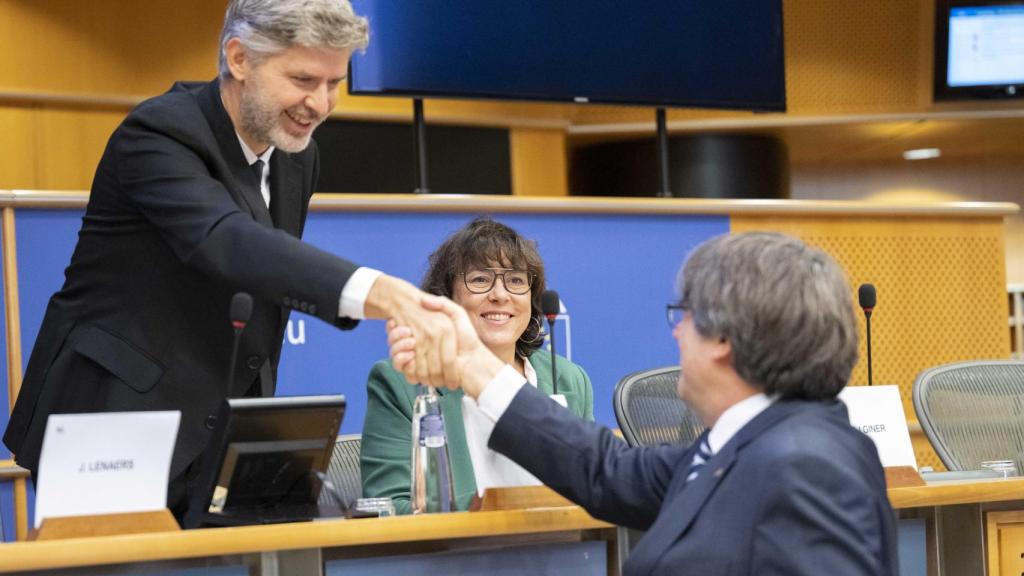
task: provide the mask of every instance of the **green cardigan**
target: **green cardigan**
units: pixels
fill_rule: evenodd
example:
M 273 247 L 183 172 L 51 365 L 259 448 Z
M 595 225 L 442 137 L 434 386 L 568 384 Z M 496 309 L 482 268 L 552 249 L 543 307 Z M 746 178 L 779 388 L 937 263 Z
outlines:
M 361 448 L 361 471 L 364 497 L 392 497 L 397 514 L 411 513 L 410 494 L 411 470 L 411 433 L 412 407 L 419 388 L 408 384 L 402 375 L 393 368 L 389 360 L 381 360 L 373 366 L 367 382 L 368 394 Z M 462 414 L 462 390 L 439 390 L 447 434 L 456 503 L 458 510 L 467 510 L 477 489 L 465 433 Z M 568 408 L 579 417 L 593 421 L 593 393 L 590 379 L 582 368 L 558 355 L 557 360 L 558 393 L 565 395 Z M 550 353 L 539 349 L 529 360 L 537 374 L 539 391 L 552 394 Z

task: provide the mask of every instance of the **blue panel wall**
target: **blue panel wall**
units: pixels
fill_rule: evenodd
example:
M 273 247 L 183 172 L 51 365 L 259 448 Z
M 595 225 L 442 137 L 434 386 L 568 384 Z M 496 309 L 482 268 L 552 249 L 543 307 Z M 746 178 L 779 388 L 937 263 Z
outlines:
M 664 319 L 664 304 L 674 297 L 675 274 L 684 256 L 692 247 L 711 236 L 728 232 L 729 222 L 726 216 L 659 216 L 512 214 L 496 217 L 537 241 L 548 270 L 549 286 L 559 291 L 571 319 L 572 359 L 586 368 L 594 383 L 596 420 L 614 426 L 611 393 L 618 378 L 632 371 L 678 363 L 677 350 Z M 286 337 L 280 373 L 279 394 L 346 393 L 351 407 L 342 429 L 346 433 L 360 432 L 365 408 L 365 379 L 373 362 L 387 355 L 383 323 L 370 321 L 351 332 L 341 332 L 312 317 L 294 312 Z M 305 240 L 364 265 L 375 267 L 418 283 L 425 270 L 426 257 L 447 236 L 474 217 L 468 214 L 380 213 L 317 212 L 310 215 Z M 26 363 L 50 295 L 63 284 L 63 269 L 68 263 L 78 234 L 81 210 L 18 210 L 17 221 L 22 337 Z M 558 343 L 561 350 L 566 341 L 560 335 Z
M 76 242 L 83 212 L 79 210 L 36 210 L 18 209 L 16 213 L 17 248 L 19 283 L 19 294 L 23 363 L 27 365 L 32 346 L 41 324 L 47 303 L 51 295 L 62 286 L 64 279 L 64 269 L 69 263 Z
M 15 217 L 18 268 L 19 294 L 23 370 L 27 364 L 34 340 L 41 324 L 46 305 L 51 294 L 60 288 L 63 283 L 63 271 L 70 261 L 80 225 L 82 210 L 36 210 L 18 209 Z M 28 482 L 29 527 L 33 525 L 34 491 L 32 484 Z
M 912 518 L 910 519 L 899 519 L 897 526 L 897 531 L 899 573 L 903 576 L 925 576 L 927 572 L 927 554 L 926 523 L 924 518 Z
M 547 268 L 549 288 L 558 290 L 571 319 L 573 360 L 587 369 L 595 387 L 595 419 L 614 426 L 611 396 L 617 379 L 632 371 L 678 363 L 678 352 L 664 318 L 664 305 L 673 298 L 676 271 L 687 251 L 710 236 L 728 232 L 728 217 L 569 215 L 512 215 L 496 217 L 536 241 Z M 279 394 L 342 392 L 349 397 L 351 408 L 342 429 L 347 433 L 360 432 L 365 408 L 365 380 L 373 361 L 387 356 L 386 338 L 381 322 L 365 322 L 353 332 L 340 332 L 308 316 L 293 314 L 281 364 Z M 474 217 L 468 214 L 314 213 L 307 225 L 305 240 L 364 265 L 375 267 L 418 283 L 426 268 L 426 258 L 444 238 Z M 559 336 L 556 343 L 564 348 L 565 339 Z M 291 343 L 305 335 L 304 344 Z

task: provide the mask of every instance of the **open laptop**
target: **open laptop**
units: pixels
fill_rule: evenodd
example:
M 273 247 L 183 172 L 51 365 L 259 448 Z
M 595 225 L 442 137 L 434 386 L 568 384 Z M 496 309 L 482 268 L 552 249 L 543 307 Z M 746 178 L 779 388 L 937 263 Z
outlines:
M 318 505 L 317 501 L 323 486 L 320 478 L 327 471 L 346 405 L 344 395 L 229 399 L 222 405 L 210 443 L 200 461 L 200 475 L 183 523 L 185 528 L 307 521 L 318 517 L 343 515 L 340 507 Z

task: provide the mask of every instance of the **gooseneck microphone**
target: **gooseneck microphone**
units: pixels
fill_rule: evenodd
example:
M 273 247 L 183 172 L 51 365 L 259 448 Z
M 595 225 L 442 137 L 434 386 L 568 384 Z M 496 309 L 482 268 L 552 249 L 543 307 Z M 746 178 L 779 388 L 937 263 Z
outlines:
M 227 396 L 230 396 L 234 384 L 235 370 L 240 339 L 241 335 L 247 324 L 252 314 L 253 301 L 251 296 L 244 292 L 238 292 L 232 298 L 230 304 L 229 315 L 234 333 L 232 350 L 229 368 L 229 376 L 227 384 Z
M 858 290 L 858 298 L 860 307 L 863 309 L 866 320 L 866 347 L 867 351 L 868 385 L 873 386 L 872 375 L 872 355 L 871 332 L 871 318 L 873 310 L 877 302 L 877 297 L 876 290 L 873 284 L 867 283 L 861 285 Z
M 560 310 L 560 299 L 557 292 L 552 290 L 547 290 L 542 293 L 541 300 L 541 304 L 542 312 L 548 321 L 550 337 L 551 363 L 552 376 L 553 394 L 558 394 L 556 372 L 556 353 L 554 325 Z

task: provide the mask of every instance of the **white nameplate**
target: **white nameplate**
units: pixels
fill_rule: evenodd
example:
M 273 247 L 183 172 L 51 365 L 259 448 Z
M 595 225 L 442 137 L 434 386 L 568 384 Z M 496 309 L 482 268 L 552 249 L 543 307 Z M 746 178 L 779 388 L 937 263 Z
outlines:
M 39 482 L 36 488 L 35 528 L 40 527 L 43 518 L 152 511 L 165 508 L 171 460 L 179 427 L 180 411 L 160 411 L 156 412 L 136 412 L 51 415 L 48 420 L 39 465 Z
M 880 386 L 846 386 L 838 396 L 847 406 L 851 425 L 869 436 L 875 443 L 883 467 L 910 466 L 917 470 L 917 465 L 898 387 L 894 385 L 882 385 Z

